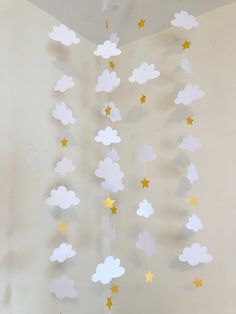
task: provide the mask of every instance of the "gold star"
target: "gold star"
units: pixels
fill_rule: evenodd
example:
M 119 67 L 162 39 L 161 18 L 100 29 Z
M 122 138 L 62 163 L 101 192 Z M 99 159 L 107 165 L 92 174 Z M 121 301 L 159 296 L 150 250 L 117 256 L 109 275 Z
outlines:
M 146 103 L 146 95 L 142 95 L 140 98 L 140 103 L 142 104 Z
M 107 299 L 106 307 L 110 308 L 109 309 L 109 311 L 112 307 L 113 303 L 112 304 L 112 299 L 113 298 L 109 297 Z
M 65 232 L 68 228 L 68 223 L 66 222 L 62 222 L 59 224 L 59 228 L 61 232 Z
M 117 210 L 118 210 L 114 205 L 112 208 L 111 206 L 111 211 L 112 215 L 117 215 Z
M 196 288 L 201 287 L 202 287 L 203 282 L 201 278 L 200 280 L 197 276 L 196 278 L 193 282 L 193 284 L 194 284 Z
M 61 139 L 60 143 L 62 148 L 66 148 L 68 145 L 68 139 L 64 137 L 65 138 Z
M 193 125 L 193 121 L 194 121 L 192 117 L 193 116 L 188 116 L 186 119 L 186 124 L 189 125 Z
M 140 181 L 142 186 L 142 188 L 148 188 L 149 186 L 150 181 L 145 178 L 144 179 Z
M 182 47 L 185 51 L 185 49 L 189 49 L 191 44 L 191 42 L 189 41 L 184 41 L 182 45 Z
M 110 116 L 111 112 L 111 107 L 110 106 L 106 106 L 105 111 L 106 116 Z
M 119 286 L 114 284 L 113 284 L 111 288 L 110 289 L 113 294 L 120 292 L 119 291 Z
M 109 68 L 113 70 L 115 69 L 115 65 L 113 61 L 109 61 Z
M 195 196 L 192 196 L 188 198 L 188 201 L 190 205 L 198 205 L 199 201 Z
M 145 20 L 142 19 L 141 18 L 137 24 L 139 28 L 139 29 L 144 27 L 145 25 Z
M 150 270 L 149 272 L 145 274 L 145 281 L 148 282 L 152 282 L 153 280 L 154 275 Z
M 104 207 L 107 208 L 112 208 L 115 201 L 116 200 L 113 200 L 109 198 L 108 198 L 104 200 L 103 203 Z
M 106 29 L 108 29 L 109 25 L 108 24 L 108 20 L 106 18 L 105 25 Z

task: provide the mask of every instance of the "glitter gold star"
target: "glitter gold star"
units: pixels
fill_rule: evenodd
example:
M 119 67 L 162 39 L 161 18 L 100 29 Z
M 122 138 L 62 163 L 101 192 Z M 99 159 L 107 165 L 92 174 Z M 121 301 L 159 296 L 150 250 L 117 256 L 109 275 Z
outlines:
M 66 148 L 68 145 L 68 139 L 64 137 L 65 138 L 61 139 L 60 143 L 62 148 Z
M 114 205 L 113 207 L 112 205 L 111 210 L 112 215 L 117 215 L 117 210 L 118 210 Z
M 109 26 L 107 18 L 105 21 L 105 26 L 107 30 Z
M 188 116 L 186 119 L 186 124 L 189 125 L 193 125 L 193 121 L 194 121 L 192 117 L 193 116 Z
M 110 289 L 113 294 L 120 292 L 119 291 L 119 287 L 120 286 L 113 284 Z
M 150 270 L 149 272 L 145 274 L 145 281 L 148 282 L 152 282 L 153 280 L 154 275 Z
M 140 181 L 142 186 L 142 188 L 148 188 L 149 186 L 150 181 L 148 179 L 144 178 L 142 178 L 144 179 Z
M 61 232 L 65 232 L 68 228 L 68 223 L 66 222 L 62 222 L 59 224 L 59 228 Z
M 188 199 L 189 204 L 192 205 L 198 205 L 199 201 L 195 196 L 190 196 Z
M 191 42 L 186 40 L 186 42 L 185 40 L 182 44 L 182 47 L 185 51 L 185 49 L 189 49 L 191 45 Z
M 142 95 L 140 98 L 140 103 L 142 104 L 146 103 L 146 95 Z
M 106 116 L 110 116 L 111 112 L 111 107 L 110 106 L 106 106 L 105 111 Z
M 103 203 L 104 207 L 107 208 L 112 208 L 115 201 L 116 200 L 113 200 L 109 198 L 108 198 L 104 200 Z
M 112 302 L 112 298 L 111 297 L 107 297 L 107 301 L 106 306 L 107 308 L 108 306 L 109 310 L 112 308 L 113 303 Z
M 113 70 L 115 69 L 115 63 L 113 61 L 109 61 L 109 68 Z
M 142 28 L 144 28 L 145 24 L 145 20 L 141 19 L 140 19 L 137 24 L 139 29 Z
M 193 284 L 194 284 L 196 288 L 201 287 L 202 287 L 203 283 L 202 279 L 199 279 L 197 276 L 196 278 L 193 282 Z

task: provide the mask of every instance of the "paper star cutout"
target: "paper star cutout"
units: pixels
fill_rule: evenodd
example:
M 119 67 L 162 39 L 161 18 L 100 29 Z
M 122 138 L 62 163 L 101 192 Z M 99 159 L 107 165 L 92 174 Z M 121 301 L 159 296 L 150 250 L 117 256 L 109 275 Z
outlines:
M 110 289 L 113 294 L 120 292 L 119 291 L 119 287 L 120 286 L 113 284 Z
M 113 303 L 112 304 L 112 299 L 113 298 L 109 297 L 107 299 L 106 307 L 110 308 L 109 309 L 109 311 L 112 307 Z
M 196 288 L 201 287 L 202 287 L 203 282 L 201 278 L 200 280 L 197 276 L 196 278 L 193 282 L 193 284 L 194 284 Z
M 189 41 L 184 41 L 182 45 L 182 47 L 185 51 L 185 49 L 189 49 L 191 45 L 191 42 Z
M 190 205 L 198 205 L 199 201 L 195 196 L 192 196 L 188 198 L 188 201 Z
M 188 116 L 186 119 L 186 124 L 189 125 L 193 125 L 193 121 L 194 121 L 192 117 L 193 116 Z
M 112 215 L 116 215 L 117 213 L 117 209 L 114 205 L 112 208 L 111 206 L 111 211 Z
M 65 232 L 68 228 L 68 223 L 66 222 L 61 222 L 59 225 L 59 227 L 60 231 Z
M 108 105 L 105 109 L 106 116 L 110 116 L 111 112 L 111 107 L 109 106 Z
M 60 142 L 62 148 L 66 148 L 68 145 L 68 139 L 67 138 L 63 138 Z
M 107 208 L 112 208 L 115 201 L 116 200 L 113 200 L 109 198 L 108 198 L 104 200 L 103 203 L 104 207 Z
M 107 30 L 109 26 L 108 21 L 106 18 L 105 25 L 105 26 Z
M 144 27 L 145 25 L 145 20 L 142 19 L 141 18 L 137 24 L 139 28 L 139 29 Z
M 150 270 L 149 272 L 145 274 L 145 281 L 148 282 L 152 282 L 153 280 L 154 275 Z
M 142 95 L 140 98 L 140 103 L 142 104 L 146 103 L 146 95 Z
M 113 61 L 109 61 L 109 68 L 113 70 L 115 69 L 115 65 Z
M 144 179 L 140 181 L 142 186 L 142 188 L 148 188 L 149 186 L 150 181 L 145 178 L 142 178 Z

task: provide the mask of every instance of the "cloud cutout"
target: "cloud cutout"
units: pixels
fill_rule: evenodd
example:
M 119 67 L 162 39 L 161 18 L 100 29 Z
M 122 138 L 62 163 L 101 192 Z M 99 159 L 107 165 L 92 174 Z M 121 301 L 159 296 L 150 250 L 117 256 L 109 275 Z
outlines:
M 137 214 L 138 216 L 142 216 L 146 218 L 149 218 L 154 212 L 154 208 L 153 210 L 152 204 L 145 199 L 143 201 L 139 203 L 139 208 L 137 210 Z
M 114 162 L 113 161 L 110 157 L 106 157 L 105 159 L 100 161 L 99 164 L 98 168 L 96 169 L 95 174 L 98 178 L 102 178 L 105 179 L 101 184 L 102 188 L 110 191 L 113 193 L 117 193 L 118 191 L 122 191 L 124 188 L 122 181 L 124 174 L 120 169 L 120 167 L 118 163 Z
M 109 39 L 112 43 L 116 43 L 118 46 L 120 39 L 117 34 L 118 33 L 111 33 Z
M 65 75 L 60 79 L 58 80 L 54 88 L 55 91 L 58 91 L 63 93 L 64 92 L 69 89 L 70 89 L 75 86 L 75 84 L 72 78 L 72 77 Z
M 200 218 L 198 217 L 194 214 L 195 215 L 190 216 L 187 223 L 186 224 L 186 228 L 189 230 L 193 230 L 191 231 L 197 232 L 202 229 L 203 229 L 203 225 Z
M 59 42 L 66 46 L 70 46 L 73 44 L 78 44 L 80 43 L 80 39 L 79 39 L 74 31 L 70 29 L 65 25 L 63 24 L 58 25 L 60 26 L 53 26 L 53 31 L 48 34 L 49 38 L 57 42 Z
M 138 153 L 138 161 L 143 165 L 156 159 L 156 155 L 153 151 L 153 147 L 151 145 L 147 144 L 143 144 L 140 149 Z
M 180 65 L 181 67 L 186 73 L 191 74 L 192 74 L 192 67 L 190 62 L 187 58 L 183 58 L 181 61 Z
M 65 103 L 62 102 L 57 104 L 56 105 L 52 112 L 53 117 L 58 120 L 64 125 L 74 124 L 76 121 L 75 117 L 73 116 L 73 112 L 69 109 Z
M 98 264 L 96 271 L 92 276 L 92 281 L 95 282 L 99 282 L 99 280 L 102 284 L 106 284 L 110 282 L 114 278 L 122 277 L 121 276 L 125 273 L 125 269 L 124 268 L 120 266 L 120 259 L 116 259 L 112 256 L 108 256 L 103 263 Z
M 56 190 L 51 190 L 51 195 L 50 197 L 46 199 L 46 203 L 51 206 L 58 206 L 62 209 L 67 209 L 71 207 L 73 205 L 77 205 L 80 203 L 80 199 L 76 196 L 75 192 L 71 190 L 67 190 L 67 188 L 63 186 L 59 186 Z
M 120 160 L 118 152 L 113 148 L 108 152 L 108 155 L 107 156 L 111 158 L 113 162 L 118 162 Z
M 55 262 L 63 263 L 64 261 L 73 257 L 77 254 L 76 253 L 72 248 L 72 245 L 63 242 L 59 247 L 54 249 L 52 254 L 50 257 L 50 261 Z
M 152 256 L 157 252 L 157 248 L 155 240 L 147 231 L 143 231 L 145 232 L 140 233 L 136 242 L 136 247 L 141 250 L 145 252 L 148 256 Z
M 202 98 L 205 94 L 199 87 L 198 85 L 187 84 L 184 89 L 184 90 L 179 91 L 176 99 L 175 100 L 175 104 L 178 104 L 189 105 L 195 101 Z
M 95 141 L 101 143 L 106 146 L 111 145 L 109 144 L 119 143 L 121 142 L 121 138 L 116 134 L 118 133 L 117 131 L 112 129 L 111 127 L 108 127 L 103 130 L 101 130 L 99 131 L 97 136 L 95 137 Z
M 208 254 L 208 248 L 200 245 L 199 243 L 195 243 L 188 247 L 184 248 L 182 253 L 183 254 L 179 255 L 179 260 L 182 262 L 186 262 L 190 265 L 192 266 L 196 266 L 200 264 L 201 263 L 208 263 L 212 261 L 213 259 L 213 257 L 212 256 Z
M 197 170 L 195 165 L 191 162 L 189 166 L 188 167 L 188 171 L 187 178 L 191 184 L 192 184 L 198 180 L 198 175 Z
M 202 144 L 200 143 L 199 139 L 192 136 L 193 135 L 189 135 L 185 137 L 184 137 L 179 147 L 184 150 L 193 151 L 197 150 L 202 148 Z
M 160 76 L 160 72 L 157 70 L 155 70 L 155 65 L 153 64 L 149 64 L 145 62 L 140 65 L 139 68 L 135 68 L 132 72 L 132 74 L 129 78 L 129 82 L 136 82 L 141 85 L 145 83 L 149 80 L 157 78 Z
M 63 158 L 61 159 L 63 160 L 58 161 L 56 167 L 54 171 L 57 173 L 61 174 L 59 175 L 64 175 L 70 172 L 74 171 L 75 168 L 71 159 L 65 157 Z
M 103 116 L 107 116 L 112 122 L 121 121 L 122 118 L 121 117 L 119 109 L 117 108 L 113 102 L 108 102 L 106 103 L 105 103 L 101 111 L 103 115 Z M 109 116 L 106 115 L 106 111 L 104 110 L 108 107 L 112 108 L 111 109 L 110 114 Z
M 51 283 L 49 288 L 49 292 L 54 294 L 58 299 L 70 298 L 72 299 L 77 297 L 77 293 L 75 289 L 74 288 L 74 282 L 67 277 L 68 276 L 64 274 L 59 277 L 54 279 L 53 279 Z
M 171 25 L 175 26 L 176 27 L 181 27 L 185 29 L 186 30 L 190 30 L 199 26 L 199 24 L 195 17 L 187 12 L 183 10 L 183 11 L 180 12 L 175 14 L 175 18 L 171 21 Z
M 113 42 L 109 41 L 111 40 L 107 40 L 102 44 L 97 46 L 97 48 L 94 53 L 95 56 L 100 56 L 104 58 L 104 59 L 108 59 L 113 56 L 117 56 L 121 54 L 121 50 L 117 48 L 117 44 Z
M 109 93 L 113 92 L 114 89 L 119 86 L 120 82 L 120 78 L 117 77 L 117 73 L 113 71 L 110 72 L 109 70 L 104 70 L 100 76 L 98 76 L 97 83 L 95 87 L 95 91 L 98 92 L 104 92 Z

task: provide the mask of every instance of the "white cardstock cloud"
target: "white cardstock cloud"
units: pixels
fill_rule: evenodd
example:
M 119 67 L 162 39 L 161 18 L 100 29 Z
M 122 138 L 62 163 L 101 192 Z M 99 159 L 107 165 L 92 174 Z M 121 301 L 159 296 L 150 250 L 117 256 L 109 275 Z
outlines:
M 196 266 L 200 264 L 201 263 L 208 263 L 212 261 L 213 259 L 213 257 L 212 256 L 208 254 L 208 248 L 200 245 L 199 243 L 194 243 L 190 246 L 192 247 L 185 247 L 181 255 L 179 255 L 179 260 L 182 262 L 186 262 L 190 265 L 192 266 Z
M 197 28 L 199 25 L 198 21 L 196 19 L 193 15 L 190 15 L 186 10 L 185 12 L 184 10 L 180 12 L 175 14 L 175 18 L 171 21 L 171 25 L 177 27 L 181 27 L 185 29 L 186 30 L 190 30 L 193 28 Z
M 187 58 L 183 58 L 181 61 L 180 65 L 181 67 L 186 73 L 191 74 L 192 74 L 192 67 L 190 62 Z
M 64 92 L 69 89 L 73 88 L 75 85 L 74 81 L 73 81 L 72 77 L 65 75 L 60 79 L 58 80 L 54 88 L 55 91 L 58 91 L 63 93 Z
M 157 248 L 155 240 L 147 231 L 143 231 L 145 232 L 140 233 L 136 242 L 136 247 L 141 250 L 145 252 L 148 256 L 152 256 L 157 252 Z
M 188 171 L 187 176 L 188 181 L 192 184 L 198 180 L 198 173 L 195 165 L 191 162 L 188 167 Z
M 53 117 L 58 120 L 64 125 L 74 124 L 76 121 L 75 116 L 74 118 L 73 113 L 71 109 L 69 109 L 65 103 L 61 102 L 62 103 L 57 103 L 55 107 L 52 112 Z
M 97 48 L 94 53 L 95 56 L 100 56 L 105 59 L 109 59 L 110 57 L 117 56 L 121 54 L 121 50 L 117 48 L 117 44 L 113 42 L 109 41 L 111 40 L 107 40 L 102 44 L 98 45 Z
M 63 158 L 61 159 L 63 160 L 58 161 L 55 169 L 55 172 L 61 174 L 59 175 L 64 175 L 70 172 L 74 171 L 75 168 L 73 164 L 72 160 L 66 157 L 65 157 Z
M 59 42 L 66 46 L 70 46 L 73 44 L 78 44 L 80 43 L 80 39 L 79 39 L 74 31 L 70 29 L 65 25 L 63 24 L 58 25 L 60 26 L 53 26 L 53 31 L 48 34 L 49 38 L 57 42 Z
M 143 165 L 156 159 L 156 155 L 153 151 L 153 147 L 151 145 L 147 144 L 143 144 L 140 148 L 138 154 L 138 159 L 139 163 Z
M 121 121 L 122 118 L 121 117 L 119 109 L 117 108 L 113 102 L 109 102 L 105 103 L 101 111 L 104 117 L 105 115 L 106 117 L 106 112 L 105 110 L 108 105 L 111 109 L 110 115 L 108 116 L 107 116 L 112 122 Z
M 95 87 L 95 91 L 98 92 L 104 92 L 109 93 L 113 92 L 114 89 L 119 86 L 120 82 L 120 78 L 118 76 L 117 78 L 117 73 L 114 71 L 104 70 L 100 76 L 98 76 L 97 83 Z
M 120 39 L 117 34 L 118 33 L 111 33 L 109 39 L 112 43 L 116 43 L 118 46 Z
M 145 199 L 143 201 L 139 203 L 139 208 L 137 210 L 137 214 L 138 216 L 142 216 L 146 218 L 149 218 L 154 212 L 154 208 L 153 210 L 152 204 Z
M 120 160 L 118 152 L 113 148 L 110 150 L 109 151 L 107 155 L 107 157 L 110 157 L 111 158 L 113 162 L 118 162 Z
M 111 144 L 119 143 L 121 142 L 121 138 L 117 135 L 118 132 L 110 127 L 106 127 L 104 130 L 100 130 L 95 138 L 95 141 L 99 143 L 101 143 L 106 146 L 109 146 Z
M 176 100 L 175 98 L 175 103 L 178 104 L 182 104 L 186 106 L 190 105 L 192 103 L 197 100 L 202 98 L 205 94 L 199 87 L 198 85 L 187 84 L 184 89 L 184 90 L 179 91 Z
M 193 214 L 193 215 L 189 217 L 188 222 L 186 224 L 186 229 L 191 230 L 195 232 L 197 232 L 202 229 L 203 229 L 203 225 L 200 218 L 198 217 L 196 216 L 198 215 Z
M 197 150 L 202 148 L 202 144 L 200 143 L 199 139 L 192 136 L 193 135 L 189 135 L 185 137 L 184 137 L 179 147 L 184 150 L 193 151 Z
M 57 206 L 61 208 L 62 209 L 67 209 L 71 207 L 73 205 L 77 205 L 80 203 L 80 199 L 76 196 L 75 192 L 71 190 L 66 190 L 68 189 L 64 186 L 60 186 L 55 190 L 51 190 L 50 197 L 46 199 L 46 203 L 51 206 Z
M 51 283 L 49 288 L 49 292 L 54 294 L 57 298 L 63 300 L 61 299 L 68 298 L 73 299 L 77 297 L 77 293 L 74 287 L 74 282 L 67 277 L 68 276 L 64 274 L 57 278 L 54 278 Z
M 52 254 L 50 257 L 50 261 L 55 262 L 57 262 L 62 263 L 68 259 L 69 259 L 75 256 L 76 254 L 76 252 L 72 249 L 72 245 L 64 242 L 62 243 L 61 243 L 59 247 L 54 249 Z
M 129 82 L 133 83 L 134 82 L 135 82 L 141 85 L 145 83 L 149 80 L 151 80 L 159 77 L 160 76 L 160 72 L 157 70 L 155 70 L 155 65 L 153 64 L 149 64 L 145 62 L 140 65 L 139 68 L 135 68 L 132 72 L 132 74 L 129 78 Z

